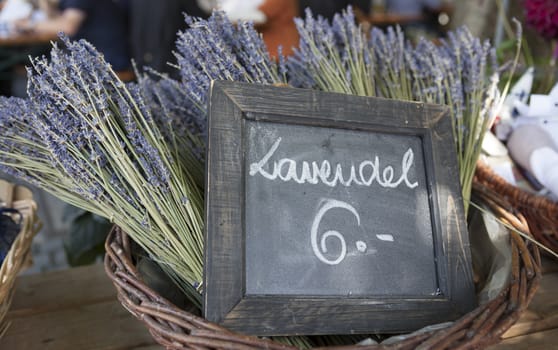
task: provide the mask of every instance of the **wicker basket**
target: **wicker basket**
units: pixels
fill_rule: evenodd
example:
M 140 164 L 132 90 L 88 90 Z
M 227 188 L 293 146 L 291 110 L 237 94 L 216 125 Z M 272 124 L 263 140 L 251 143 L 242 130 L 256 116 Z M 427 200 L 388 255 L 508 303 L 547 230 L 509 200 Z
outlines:
M 116 227 L 107 238 L 106 246 L 105 269 L 117 289 L 118 297 L 124 307 L 144 323 L 156 341 L 170 349 L 294 349 L 294 348 L 267 340 L 235 333 L 178 308 L 152 290 L 141 281 L 132 259 L 131 242 L 127 235 Z M 501 335 L 513 325 L 528 305 L 534 295 L 540 281 L 540 255 L 535 245 L 523 239 L 514 232 L 510 230 L 512 255 L 511 275 L 508 283 L 496 298 L 472 311 L 446 328 L 411 334 L 399 341 L 388 345 L 353 345 L 334 348 L 337 349 L 465 349 L 482 348 L 499 342 Z M 481 196 L 496 215 L 519 230 L 529 232 L 528 224 L 522 215 L 513 211 L 513 207 L 489 187 L 480 183 L 477 178 L 476 194 Z
M 0 180 L 0 205 L 7 207 L 17 209 L 23 217 L 21 229 L 6 256 L 0 268 L 0 337 L 4 334 L 10 323 L 4 319 L 9 309 L 15 288 L 15 281 L 18 274 L 22 269 L 30 264 L 30 249 L 33 238 L 41 227 L 41 223 L 38 219 L 36 214 L 37 208 L 36 204 L 33 200 L 32 194 L 27 188 L 20 186 L 16 186 L 4 180 Z
M 558 254 L 558 203 L 554 202 L 543 196 L 533 194 L 512 185 L 499 176 L 486 164 L 479 162 L 476 169 L 477 184 L 489 188 L 497 193 L 510 203 L 512 203 L 515 209 L 523 214 L 528 222 L 531 234 L 540 242 Z

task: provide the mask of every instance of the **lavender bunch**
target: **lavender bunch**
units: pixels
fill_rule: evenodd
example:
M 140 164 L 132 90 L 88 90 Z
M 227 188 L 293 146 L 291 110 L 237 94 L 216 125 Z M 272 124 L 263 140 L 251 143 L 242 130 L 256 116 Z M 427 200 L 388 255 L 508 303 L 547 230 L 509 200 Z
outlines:
M 314 18 L 311 11 L 307 9 L 305 19 L 296 19 L 295 21 L 300 37 L 299 47 L 295 52 L 293 56 L 288 59 L 287 64 L 291 86 L 318 89 L 326 91 L 367 96 L 375 96 L 375 82 L 373 77 L 375 66 L 375 57 L 371 56 L 366 39 L 359 27 L 355 26 L 355 18 L 351 10 L 335 16 L 331 25 L 322 17 Z
M 367 36 L 356 23 L 350 7 L 345 13 L 336 15 L 331 23 L 321 17 L 315 18 L 307 11 L 305 20 L 296 20 L 301 39 L 299 47 L 287 61 L 290 85 L 300 87 L 367 96 L 376 96 L 395 99 L 435 103 L 449 105 L 451 112 L 455 144 L 458 157 L 465 208 L 468 208 L 476 162 L 479 156 L 483 137 L 491 121 L 492 111 L 498 102 L 497 94 L 498 70 L 495 63 L 489 64 L 489 59 L 494 57 L 493 51 L 488 42 L 482 43 L 464 27 L 449 35 L 449 40 L 437 45 L 423 39 L 415 46 L 411 45 L 399 28 L 389 28 L 385 32 L 374 28 Z
M 205 119 L 207 115 L 206 108 L 209 88 L 212 80 L 223 80 L 267 84 L 279 84 L 284 83 L 285 79 L 283 75 L 285 71 L 284 65 L 277 63 L 271 59 L 261 37 L 254 28 L 253 23 L 245 22 L 231 23 L 224 13 L 216 11 L 206 20 L 186 18 L 190 28 L 180 33 L 177 42 L 177 61 L 181 75 L 183 90 L 188 94 L 190 102 L 183 106 L 188 118 Z
M 406 39 L 400 27 L 390 27 L 384 32 L 377 28 L 372 28 L 368 45 L 368 50 L 378 63 L 375 71 L 374 78 L 377 82 L 377 89 L 376 94 L 381 97 L 394 98 L 405 100 L 416 100 L 412 88 L 414 77 L 410 73 L 409 54 L 414 49 Z
M 0 131 L 0 164 L 10 164 L 10 166 L 2 167 L 3 171 L 12 176 L 24 179 L 36 185 L 43 175 L 51 179 L 57 179 L 57 173 L 44 174 L 40 176 L 32 171 L 32 169 L 44 169 L 50 167 L 50 155 L 44 141 L 36 131 L 29 127 L 34 112 L 34 108 L 29 101 L 23 99 L 11 97 L 9 98 L 0 96 Z M 58 183 L 53 183 L 52 186 L 58 187 Z
M 499 102 L 497 83 L 499 82 L 498 69 L 495 58 L 495 53 L 488 41 L 482 42 L 477 38 L 473 37 L 468 28 L 464 27 L 448 34 L 448 40 L 442 40 L 441 45 L 435 46 L 430 42 L 423 39 L 418 44 L 416 48 L 410 52 L 409 59 L 413 83 L 415 87 L 414 95 L 418 101 L 437 103 L 450 106 L 452 118 L 454 137 L 460 169 L 460 177 L 466 209 L 469 202 L 475 168 L 481 151 L 483 138 L 492 121 Z
M 158 122 L 168 110 L 148 106 L 143 96 L 150 95 L 141 89 L 141 85 L 124 85 L 100 54 L 89 44 L 83 41 L 73 42 L 61 36 L 65 50 L 54 45 L 50 61 L 43 57 L 32 60 L 32 66 L 28 71 L 28 88 L 29 100 L 5 99 L 0 101 L 0 125 L 8 131 L 0 136 L 0 169 L 31 182 L 72 204 L 107 218 L 120 226 L 153 257 L 197 305 L 201 295 L 191 286 L 202 281 L 203 223 L 203 194 L 193 175 L 199 173 L 203 165 L 193 156 L 177 157 L 176 150 L 168 140 L 173 135 L 161 133 Z M 181 163 L 188 158 L 190 163 Z
M 205 143 L 206 121 L 205 116 L 197 115 L 193 116 L 188 113 L 187 107 L 191 102 L 188 92 L 180 82 L 154 71 L 149 71 L 144 74 L 136 73 L 138 78 L 137 84 L 144 100 L 150 111 L 175 159 L 179 159 L 178 164 L 184 164 L 203 163 L 205 155 Z M 184 170 L 192 175 L 201 189 L 204 183 L 204 167 L 190 167 Z
M 186 17 L 190 28 L 178 34 L 176 55 L 181 78 L 180 82 L 151 70 L 142 75 L 138 74 L 138 85 L 144 99 L 153 112 L 156 121 L 167 143 L 176 157 L 183 158 L 181 164 L 189 164 L 192 156 L 202 163 L 205 152 L 205 140 L 207 124 L 207 102 L 210 83 L 214 80 L 227 80 L 266 84 L 284 84 L 286 80 L 286 65 L 284 57 L 280 56 L 279 62 L 274 61 L 269 55 L 261 36 L 250 22 L 240 22 L 233 24 L 223 12 L 215 11 L 209 19 L 205 20 Z M 188 170 L 199 185 L 203 184 L 203 168 Z M 180 152 L 187 148 L 192 152 Z
M 254 28 L 253 23 L 241 21 L 233 24 L 223 12 L 215 11 L 208 20 L 186 18 L 190 28 L 178 35 L 176 57 L 182 80 L 177 84 L 171 84 L 175 87 L 181 86 L 181 90 L 187 97 L 187 101 L 181 99 L 181 116 L 187 120 L 196 120 L 195 124 L 200 126 L 200 135 L 206 135 L 205 125 L 207 116 L 207 107 L 209 87 L 213 80 L 226 80 L 242 82 L 265 84 L 286 84 L 287 68 L 285 58 L 280 54 L 277 62 L 270 57 L 261 36 Z M 291 337 L 289 338 L 275 338 L 275 340 L 301 348 L 310 348 L 310 343 L 305 337 Z

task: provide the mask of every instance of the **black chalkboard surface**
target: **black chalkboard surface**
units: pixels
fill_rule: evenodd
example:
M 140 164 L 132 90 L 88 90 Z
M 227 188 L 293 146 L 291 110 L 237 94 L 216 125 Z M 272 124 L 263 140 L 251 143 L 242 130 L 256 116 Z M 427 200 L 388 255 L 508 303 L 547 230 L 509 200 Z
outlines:
M 298 126 L 252 121 L 246 123 L 247 158 L 246 203 L 245 211 L 246 219 L 246 295 L 330 295 L 334 296 L 435 295 L 437 288 L 432 231 L 421 141 L 420 137 L 384 134 L 310 126 Z M 406 259 L 393 259 L 399 255 Z
M 351 96 L 288 88 L 266 87 L 242 83 L 214 82 L 211 93 L 208 143 L 206 200 L 207 206 L 204 313 L 206 318 L 234 330 L 260 335 L 337 334 L 411 331 L 426 325 L 453 319 L 475 307 L 467 233 L 464 223 L 461 198 L 449 116 L 446 108 L 415 103 Z

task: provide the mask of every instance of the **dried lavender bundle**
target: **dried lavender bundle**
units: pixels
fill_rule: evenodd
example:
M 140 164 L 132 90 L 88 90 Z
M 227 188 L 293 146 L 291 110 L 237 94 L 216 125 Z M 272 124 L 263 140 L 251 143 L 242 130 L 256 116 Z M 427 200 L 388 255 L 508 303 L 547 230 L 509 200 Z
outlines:
M 205 149 L 206 115 L 193 115 L 188 112 L 187 107 L 191 102 L 187 92 L 182 83 L 154 71 L 150 71 L 144 74 L 138 74 L 138 81 L 139 89 L 146 104 L 149 108 L 168 146 L 176 159 L 180 159 L 179 164 L 189 164 L 197 162 L 204 163 Z M 184 170 L 191 174 L 198 185 L 203 188 L 204 182 L 204 167 L 189 168 Z
M 362 32 L 349 8 L 345 13 L 336 15 L 331 23 L 321 17 L 315 18 L 308 10 L 305 19 L 296 20 L 301 39 L 299 47 L 287 61 L 289 82 L 293 86 L 360 95 L 443 104 L 450 106 L 456 149 L 459 161 L 461 181 L 465 207 L 468 208 L 475 166 L 481 149 L 482 139 L 491 121 L 493 108 L 497 103 L 498 70 L 494 57 L 494 51 L 488 42 L 483 43 L 464 27 L 448 34 L 449 39 L 438 45 L 424 39 L 412 46 L 399 28 L 389 28 L 385 31 L 373 28 L 369 34 Z
M 156 119 L 162 120 L 167 111 L 145 101 L 146 92 L 141 90 L 141 85 L 126 85 L 120 81 L 101 55 L 87 42 L 71 42 L 63 36 L 65 50 L 55 46 L 51 53 L 51 59 L 35 58 L 29 71 L 28 100 L 14 99 L 0 99 L 0 126 L 10 131 L 0 136 L 0 162 L 2 170 L 34 183 L 67 202 L 107 218 L 120 226 L 147 251 L 192 299 L 199 304 L 200 297 L 192 286 L 202 281 L 203 231 L 203 191 L 192 177 L 203 169 L 202 163 L 193 156 L 179 158 L 169 139 L 172 135 L 162 135 Z M 180 163 L 186 158 L 190 163 Z
M 299 48 L 295 50 L 295 54 L 287 60 L 288 74 L 290 78 L 290 84 L 297 87 L 312 88 L 326 91 L 368 96 L 374 96 L 375 89 L 373 76 L 375 64 L 374 58 L 367 49 L 367 41 L 361 30 L 355 23 L 355 19 L 351 10 L 336 16 L 331 24 L 325 19 L 320 17 L 314 18 L 311 12 L 307 9 L 305 19 L 295 19 L 300 36 Z
M 267 84 L 277 84 L 284 83 L 283 74 L 286 68 L 272 60 L 261 37 L 254 28 L 253 24 L 247 22 L 231 23 L 224 13 L 216 11 L 208 20 L 199 20 L 187 18 L 190 29 L 180 33 L 177 42 L 177 60 L 181 75 L 183 89 L 189 97 L 190 103 L 184 106 L 189 116 L 193 118 L 205 118 L 207 114 L 206 108 L 209 88 L 212 80 L 223 80 Z

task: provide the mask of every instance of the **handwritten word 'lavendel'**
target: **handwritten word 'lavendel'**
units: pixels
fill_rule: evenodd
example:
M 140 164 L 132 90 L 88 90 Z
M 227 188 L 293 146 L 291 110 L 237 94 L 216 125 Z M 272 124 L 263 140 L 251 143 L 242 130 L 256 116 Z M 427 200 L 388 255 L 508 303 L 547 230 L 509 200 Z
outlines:
M 344 174 L 342 166 L 338 163 L 333 171 L 332 166 L 329 161 L 325 160 L 320 164 L 315 161 L 309 162 L 303 161 L 299 171 L 299 164 L 295 160 L 287 158 L 283 158 L 278 161 L 273 162 L 273 169 L 271 173 L 264 169 L 280 145 L 282 138 L 279 137 L 262 159 L 258 162 L 250 164 L 249 176 L 254 176 L 258 174 L 269 180 L 274 180 L 278 178 L 285 182 L 294 181 L 300 184 L 308 183 L 315 184 L 322 183 L 330 187 L 334 187 L 339 184 L 348 187 L 353 184 L 363 186 L 370 186 L 375 181 L 381 186 L 385 188 L 395 188 L 404 183 L 409 188 L 414 188 L 418 186 L 418 182 L 411 182 L 408 178 L 408 174 L 413 165 L 414 159 L 414 154 L 411 148 L 407 150 L 402 159 L 401 166 L 401 175 L 397 181 L 394 181 L 395 173 L 394 168 L 388 165 L 380 172 L 380 161 L 378 156 L 374 157 L 374 161 L 368 160 L 361 162 L 358 166 L 358 171 L 354 164 L 350 165 L 349 175 Z

